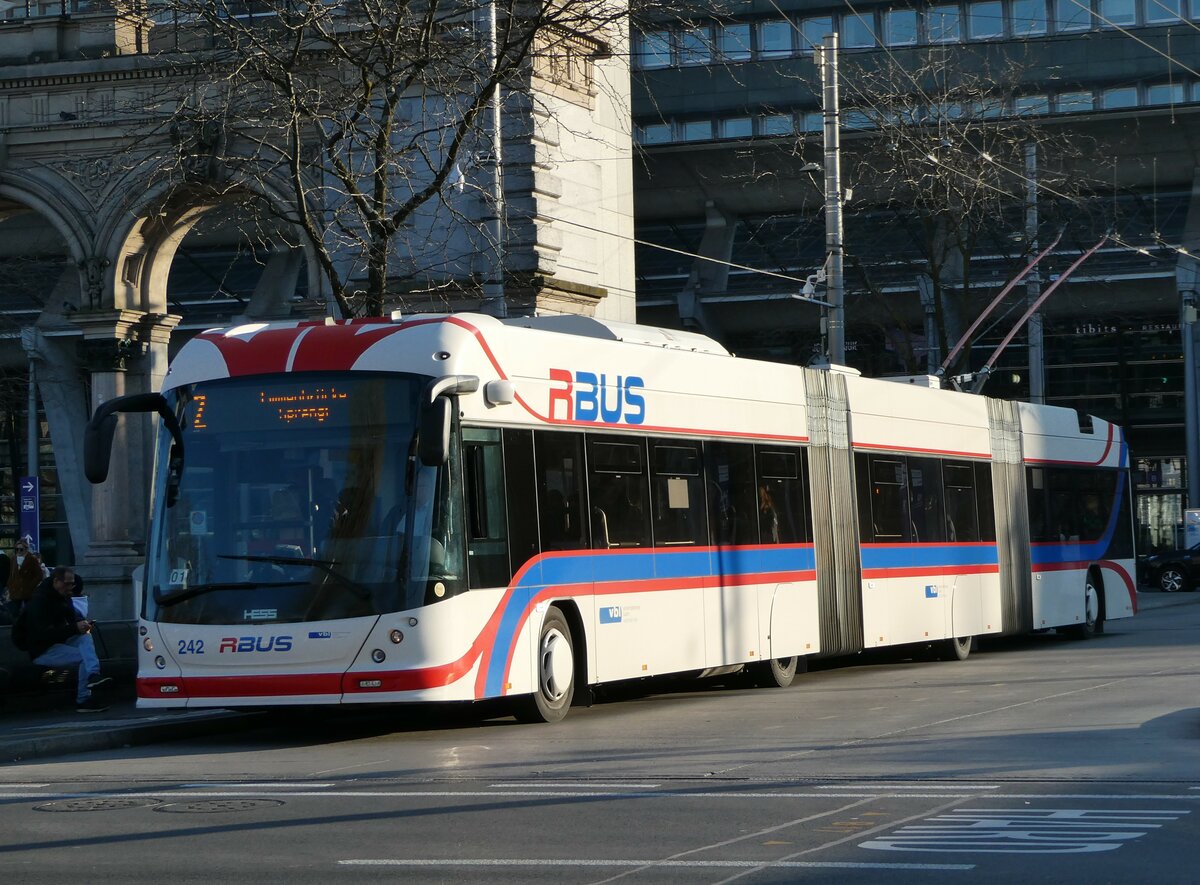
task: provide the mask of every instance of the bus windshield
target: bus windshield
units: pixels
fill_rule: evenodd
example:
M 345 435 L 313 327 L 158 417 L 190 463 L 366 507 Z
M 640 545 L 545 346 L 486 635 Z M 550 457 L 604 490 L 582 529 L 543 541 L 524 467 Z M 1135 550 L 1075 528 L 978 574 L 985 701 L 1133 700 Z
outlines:
M 183 428 L 185 458 L 175 505 L 167 506 L 166 477 L 160 474 L 147 561 L 145 616 L 161 622 L 199 624 L 285 623 L 368 616 L 413 608 L 453 596 L 463 585 L 461 539 L 456 537 L 456 493 L 452 487 L 456 450 L 445 468 L 423 467 L 415 456 L 420 394 L 430 379 L 400 374 L 341 372 L 259 376 L 204 382 L 178 388 L 167 394 Z M 157 462 L 166 464 L 166 439 Z

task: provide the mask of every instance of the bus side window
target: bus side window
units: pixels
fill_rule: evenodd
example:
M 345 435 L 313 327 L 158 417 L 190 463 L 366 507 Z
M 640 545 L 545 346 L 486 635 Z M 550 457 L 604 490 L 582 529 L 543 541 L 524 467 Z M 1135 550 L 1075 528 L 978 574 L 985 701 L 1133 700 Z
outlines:
M 466 497 L 467 544 L 469 588 L 506 586 L 512 573 L 509 567 L 503 456 L 500 430 L 464 427 L 462 433 L 463 468 Z
M 640 439 L 588 435 L 588 482 L 592 508 L 593 546 L 599 549 L 606 548 L 647 547 L 651 545 L 650 517 L 648 506 L 647 472 L 645 468 L 645 442 Z
M 871 475 L 870 498 L 875 541 L 895 543 L 909 543 L 912 539 L 908 503 L 908 480 L 906 463 L 903 458 L 870 456 Z
M 546 431 L 534 431 L 537 494 L 541 551 L 585 549 L 589 546 L 588 522 L 585 517 L 587 502 L 584 478 L 584 436 L 578 433 Z
M 703 545 L 707 543 L 708 533 L 706 518 L 705 493 L 699 442 L 665 441 L 653 442 L 651 448 L 653 459 L 652 494 L 654 543 L 658 546 L 689 545 Z
M 910 505 L 913 541 L 927 543 L 944 543 L 947 539 L 947 529 L 944 517 L 941 461 L 934 458 L 908 457 Z
M 980 541 L 996 541 L 996 532 L 993 493 L 992 466 L 989 462 L 976 462 L 975 467 L 975 485 Z
M 945 508 L 947 540 L 951 542 L 975 542 L 980 541 L 976 506 L 974 480 L 975 474 L 971 463 L 948 461 L 943 464 L 943 474 L 945 497 Z
M 706 483 L 711 543 L 719 546 L 759 544 L 757 516 L 758 508 L 753 445 L 741 443 L 705 442 L 704 447 Z
M 855 452 L 854 457 L 855 481 L 858 513 L 860 543 L 870 543 L 875 541 L 872 513 L 872 497 L 870 477 L 870 465 L 869 456 L 862 452 Z
M 535 497 L 536 489 L 532 430 L 504 429 L 503 436 L 505 484 L 506 490 L 509 539 L 510 578 L 531 558 L 537 555 L 539 548 L 537 515 L 536 508 L 530 506 Z
M 756 446 L 758 465 L 759 522 L 762 543 L 798 543 L 806 540 L 805 499 L 801 466 L 801 450 Z

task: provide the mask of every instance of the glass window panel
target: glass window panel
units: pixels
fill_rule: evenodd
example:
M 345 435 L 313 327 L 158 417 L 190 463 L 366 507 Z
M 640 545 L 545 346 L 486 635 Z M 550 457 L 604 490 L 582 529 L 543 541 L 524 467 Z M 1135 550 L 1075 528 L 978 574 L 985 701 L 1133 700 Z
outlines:
M 1092 27 L 1092 19 L 1089 7 L 1089 0 L 1055 0 L 1055 27 L 1058 32 L 1084 30 Z
M 1146 103 L 1150 105 L 1162 105 L 1183 103 L 1184 99 L 1184 84 L 1179 83 L 1171 84 L 1156 84 L 1148 86 L 1146 90 Z
M 1047 13 L 1045 0 L 1012 0 L 1010 7 L 1012 20 L 1012 32 L 1014 36 L 1019 37 L 1040 35 L 1047 33 Z
M 801 41 L 802 51 L 809 51 L 821 45 L 825 36 L 834 33 L 832 18 L 828 16 L 804 19 L 801 28 L 802 37 Z
M 822 111 L 813 111 L 804 113 L 802 120 L 803 131 L 808 132 L 818 132 L 823 131 L 824 120 Z
M 1146 22 L 1176 21 L 1182 19 L 1182 0 L 1145 0 L 1144 7 L 1144 14 Z M 1193 6 L 1200 10 L 1200 4 L 1193 3 Z
M 712 39 L 710 30 L 706 27 L 687 27 L 679 33 L 679 65 L 698 65 L 709 64 L 712 60 Z
M 876 46 L 874 19 L 873 13 L 865 13 L 861 14 L 850 14 L 841 16 L 840 39 L 840 45 L 844 48 L 867 48 Z
M 651 499 L 653 514 L 653 533 L 655 546 L 704 545 L 708 543 L 705 495 L 705 480 L 701 473 L 700 443 L 685 445 L 665 443 L 652 445 L 654 464 Z
M 643 470 L 644 449 L 642 442 L 632 443 L 622 440 L 603 441 L 593 437 L 590 444 L 589 499 L 591 504 L 593 548 L 648 547 L 651 541 L 647 478 Z
M 720 545 L 758 543 L 759 538 L 756 513 L 758 509 L 753 446 L 746 444 L 714 443 L 705 443 L 706 476 L 708 485 L 709 521 L 713 543 Z
M 682 141 L 689 141 L 708 140 L 713 138 L 713 129 L 712 120 L 701 120 L 687 121 L 682 123 L 680 131 Z
M 635 59 L 638 68 L 657 68 L 669 66 L 671 62 L 670 35 L 668 31 L 663 30 L 640 34 L 637 41 L 637 48 Z
M 1024 115 L 1045 114 L 1049 112 L 1049 100 L 1047 96 L 1043 95 L 1033 95 L 1031 96 L 1020 96 L 1014 100 L 1014 112 L 1018 115 Z
M 1121 87 L 1105 90 L 1102 94 L 1102 108 L 1107 109 L 1136 107 L 1138 103 L 1138 93 L 1136 87 Z
M 752 119 L 749 117 L 738 117 L 734 118 L 727 118 L 720 121 L 720 138 L 738 138 L 749 137 L 753 134 Z
M 868 129 L 874 127 L 874 121 L 867 113 L 861 110 L 853 109 L 848 109 L 841 114 L 841 124 L 843 129 Z
M 962 29 L 961 12 L 957 5 L 930 6 L 926 14 L 926 28 L 928 41 L 933 43 L 952 42 L 960 40 L 962 36 Z
M 658 144 L 669 143 L 672 139 L 671 128 L 669 124 L 650 124 L 637 127 L 638 141 L 642 144 Z
M 545 551 L 588 548 L 589 544 L 584 475 L 583 436 L 579 434 L 541 431 L 535 433 L 537 493 L 541 549 Z
M 769 136 L 790 135 L 794 134 L 794 123 L 791 115 L 781 114 L 762 116 L 759 120 L 760 134 Z
M 888 46 L 911 45 L 917 43 L 917 15 L 915 10 L 903 9 L 895 9 L 884 12 L 884 40 Z
M 935 543 L 948 541 L 943 497 L 941 465 L 937 458 L 908 458 L 909 474 L 909 484 L 913 541 L 919 543 Z
M 1099 0 L 1099 12 L 1102 17 L 1100 21 L 1100 26 L 1121 25 L 1127 25 L 1136 24 L 1137 19 L 1136 8 L 1136 0 Z
M 1000 37 L 1004 36 L 1003 4 L 997 0 L 985 0 L 987 1 L 968 4 L 968 34 L 971 39 L 987 39 Z
M 806 540 L 807 525 L 800 451 L 788 451 L 768 450 L 759 448 L 758 452 L 759 482 L 758 494 L 759 504 L 759 524 L 762 544 L 794 543 Z
M 1071 92 L 1058 95 L 1056 99 L 1056 108 L 1058 112 L 1063 113 L 1086 111 L 1092 110 L 1094 106 L 1094 100 L 1091 92 Z
M 790 55 L 792 51 L 792 37 L 793 29 L 790 22 L 777 20 L 759 22 L 757 29 L 758 33 L 758 52 L 761 57 L 776 57 Z
M 727 60 L 743 60 L 751 57 L 751 42 L 750 25 L 746 23 L 720 25 L 718 32 L 718 48 L 722 57 Z
M 906 464 L 902 461 L 871 458 L 871 480 L 869 488 L 873 534 L 876 541 L 907 542 L 911 539 L 911 524 L 909 519 Z

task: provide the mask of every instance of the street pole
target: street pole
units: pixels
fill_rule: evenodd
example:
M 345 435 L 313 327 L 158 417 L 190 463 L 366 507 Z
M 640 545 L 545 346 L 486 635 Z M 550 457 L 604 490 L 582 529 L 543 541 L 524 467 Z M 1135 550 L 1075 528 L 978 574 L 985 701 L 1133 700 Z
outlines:
M 502 104 L 501 85 L 497 83 L 489 105 L 487 119 L 490 125 L 491 145 L 491 160 L 488 166 L 491 213 L 484 220 L 490 243 L 488 272 L 482 287 L 482 312 L 501 318 L 508 316 L 504 279 L 504 201 L 502 167 Z M 486 7 L 485 32 L 489 75 L 498 69 L 497 22 L 497 0 L 484 0 Z
M 1028 342 L 1029 402 L 1037 404 L 1045 404 L 1044 336 L 1042 314 L 1035 311 L 1029 320 Z M 1025 143 L 1026 189 L 1026 238 L 1030 252 L 1037 252 L 1038 208 L 1037 177 L 1037 156 L 1036 145 L 1033 141 Z M 1039 301 L 1041 293 L 1041 279 L 1039 270 L 1035 267 L 1028 277 L 1026 284 L 1027 305 L 1032 306 Z
M 844 316 L 842 194 L 840 180 L 840 152 L 838 74 L 838 38 L 835 33 L 824 36 L 820 52 L 823 106 L 826 244 L 829 267 L 826 295 L 830 306 L 826 308 L 827 358 L 831 365 L 845 365 Z
M 1195 347 L 1195 335 L 1198 312 L 1197 293 L 1193 290 L 1182 290 L 1181 324 L 1183 342 L 1187 490 L 1186 508 L 1200 507 L 1200 411 L 1197 407 L 1198 386 Z

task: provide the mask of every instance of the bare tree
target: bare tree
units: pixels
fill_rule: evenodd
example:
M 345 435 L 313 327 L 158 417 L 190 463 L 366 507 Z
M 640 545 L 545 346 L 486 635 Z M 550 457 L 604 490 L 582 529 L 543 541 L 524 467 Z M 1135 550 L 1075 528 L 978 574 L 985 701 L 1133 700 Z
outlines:
M 377 314 L 401 299 L 405 285 L 430 285 L 440 261 L 446 285 L 458 285 L 471 271 L 469 255 L 478 251 L 481 217 L 496 209 L 485 186 L 472 204 L 455 198 L 493 165 L 490 114 L 495 96 L 509 109 L 527 109 L 537 102 L 535 80 L 551 84 L 590 76 L 595 60 L 625 49 L 627 6 L 591 0 L 495 0 L 494 9 L 482 0 L 154 0 L 156 61 L 171 70 L 175 93 L 162 96 L 143 146 L 169 134 L 175 153 L 157 164 L 158 174 L 171 177 L 173 195 L 239 204 L 244 215 L 258 220 L 249 238 L 277 242 L 291 231 L 314 255 L 324 285 L 343 316 Z M 407 243 L 428 253 L 419 269 L 404 261 Z M 473 248 L 436 241 L 474 235 Z M 460 229 L 456 235 L 434 218 L 454 218 Z M 489 12 L 495 15 L 495 41 L 489 41 Z
M 871 254 L 879 244 L 855 238 L 868 213 L 852 211 L 847 217 L 846 256 L 892 331 L 900 330 L 897 349 L 911 371 L 924 370 L 906 337 L 915 317 L 882 293 L 885 285 L 897 283 L 897 275 L 917 279 L 925 311 L 933 316 L 934 338 L 926 346 L 944 356 L 954 346 L 981 306 L 976 266 L 984 256 L 990 268 L 1003 267 L 1009 280 L 1031 260 L 1034 240 L 1027 236 L 1025 213 L 1032 182 L 1039 193 L 1037 238 L 1045 246 L 1062 227 L 1072 225 L 1083 240 L 1097 223 L 1085 198 L 1106 184 L 1082 172 L 1079 161 L 1088 149 L 1086 137 L 1068 126 L 1054 124 L 1046 96 L 1022 96 L 1024 64 L 1012 57 L 996 65 L 963 49 L 950 57 L 941 49 L 908 51 L 901 58 L 891 54 L 842 56 L 843 125 L 862 132 L 845 140 L 847 176 L 856 193 L 855 206 L 870 205 L 876 221 L 871 236 L 878 241 L 879 215 L 887 218 L 890 247 L 899 242 L 917 261 L 899 262 L 891 255 Z M 1037 157 L 1036 178 L 1026 169 L 1028 151 Z M 951 373 L 970 356 L 965 346 Z

